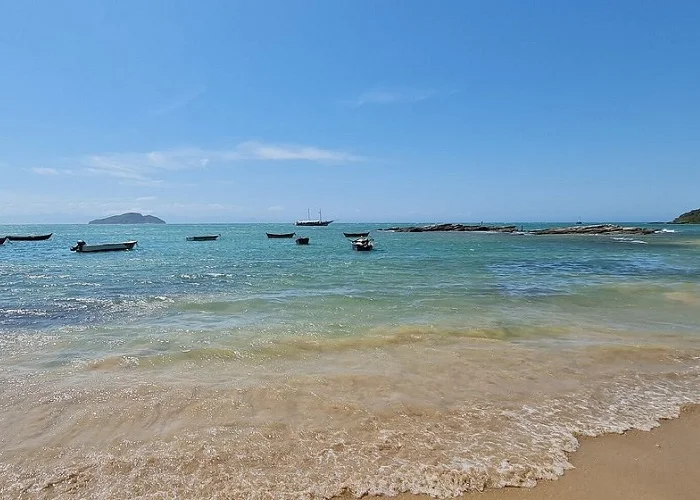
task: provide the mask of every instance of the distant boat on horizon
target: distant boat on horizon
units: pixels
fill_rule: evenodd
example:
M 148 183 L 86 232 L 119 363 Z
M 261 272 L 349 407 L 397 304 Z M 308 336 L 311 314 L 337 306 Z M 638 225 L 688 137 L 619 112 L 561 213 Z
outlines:
M 310 213 L 308 208 L 307 210 L 307 220 L 297 220 L 295 223 L 296 226 L 327 226 L 334 221 L 332 220 L 328 220 L 326 221 L 322 220 L 322 214 L 320 209 L 319 212 L 319 220 L 310 220 Z

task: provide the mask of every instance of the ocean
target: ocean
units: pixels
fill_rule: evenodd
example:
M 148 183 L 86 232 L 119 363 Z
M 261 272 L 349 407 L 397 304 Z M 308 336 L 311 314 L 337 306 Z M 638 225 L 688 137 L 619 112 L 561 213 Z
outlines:
M 7 242 L 0 247 L 0 498 L 317 499 L 341 495 L 420 493 L 442 498 L 485 488 L 534 485 L 537 480 L 555 478 L 571 467 L 568 455 L 578 447 L 577 437 L 653 428 L 662 419 L 678 416 L 680 405 L 700 402 L 700 226 L 654 226 L 662 232 L 644 236 L 540 236 L 492 233 L 396 233 L 377 230 L 399 224 L 332 224 L 327 227 L 298 228 L 288 224 L 150 225 L 0 225 L 0 234 L 54 234 L 49 241 Z M 80 238 L 92 244 L 139 240 L 134 251 L 80 255 L 68 250 Z M 375 251 L 355 252 L 342 232 L 371 230 Z M 265 232 L 291 232 L 311 237 L 309 246 L 296 245 L 293 239 L 267 239 Z M 187 235 L 221 234 L 218 241 L 189 242 Z M 548 226 L 526 223 L 524 229 Z

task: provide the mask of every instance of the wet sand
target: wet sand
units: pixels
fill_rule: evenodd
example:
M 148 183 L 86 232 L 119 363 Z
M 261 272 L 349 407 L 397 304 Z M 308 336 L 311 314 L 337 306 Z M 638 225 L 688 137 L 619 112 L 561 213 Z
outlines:
M 465 500 L 694 500 L 700 498 L 700 486 L 697 479 L 700 462 L 700 405 L 690 405 L 682 409 L 680 418 L 662 421 L 660 426 L 648 432 L 633 430 L 620 435 L 613 434 L 590 438 L 580 438 L 580 448 L 569 457 L 574 468 L 555 481 L 539 481 L 535 488 L 508 488 L 466 494 L 458 498 Z M 431 498 L 423 495 L 403 494 L 393 498 L 401 500 L 426 500 Z M 343 499 L 354 498 L 345 495 Z

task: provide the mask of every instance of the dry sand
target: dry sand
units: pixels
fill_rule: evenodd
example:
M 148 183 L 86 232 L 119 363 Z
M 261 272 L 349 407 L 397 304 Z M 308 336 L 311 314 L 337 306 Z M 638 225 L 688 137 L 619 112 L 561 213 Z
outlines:
M 594 438 L 582 438 L 579 450 L 571 455 L 570 460 L 575 467 L 556 481 L 540 481 L 535 488 L 509 488 L 462 495 L 463 500 L 700 500 L 700 404 L 683 408 L 680 418 L 663 421 L 661 426 L 648 432 L 632 430 L 621 435 L 606 435 Z M 404 494 L 393 498 L 403 500 L 426 500 L 431 497 Z

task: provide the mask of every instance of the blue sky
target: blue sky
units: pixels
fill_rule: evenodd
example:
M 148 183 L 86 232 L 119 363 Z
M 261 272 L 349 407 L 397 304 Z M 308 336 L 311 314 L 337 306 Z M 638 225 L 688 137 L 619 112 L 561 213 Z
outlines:
M 79 222 L 128 211 L 153 214 L 172 222 L 294 221 L 322 208 L 324 217 L 344 221 L 640 221 L 669 219 L 700 204 L 700 1 L 524 1 L 290 0 L 268 1 L 66 1 L 0 2 L 0 223 L 43 222 Z

